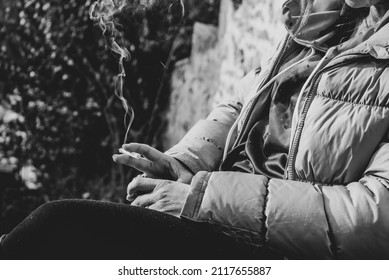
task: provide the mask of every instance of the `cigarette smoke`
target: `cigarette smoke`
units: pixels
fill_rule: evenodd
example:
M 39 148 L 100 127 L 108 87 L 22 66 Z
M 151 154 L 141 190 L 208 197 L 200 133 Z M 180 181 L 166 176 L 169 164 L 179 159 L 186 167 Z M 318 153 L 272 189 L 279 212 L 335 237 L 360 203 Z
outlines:
M 115 86 L 114 88 L 115 94 L 120 100 L 125 111 L 124 120 L 124 126 L 126 127 L 126 131 L 124 139 L 124 143 L 127 142 L 129 132 L 134 119 L 134 111 L 123 95 L 123 87 L 124 79 L 126 75 L 123 63 L 124 60 L 130 60 L 130 53 L 124 45 L 124 41 L 120 32 L 115 28 L 114 15 L 121 12 L 123 8 L 127 5 L 127 0 L 98 0 L 92 4 L 89 10 L 90 19 L 96 22 L 101 29 L 103 34 L 107 39 L 107 45 L 110 50 L 119 55 L 118 68 L 119 66 L 119 73 L 115 78 Z M 127 122 L 127 118 L 129 118 L 128 124 Z
M 124 139 L 124 143 L 126 143 L 130 129 L 134 119 L 134 111 L 123 95 L 123 87 L 124 79 L 126 75 L 123 63 L 124 60 L 130 59 L 130 54 L 126 47 L 125 47 L 123 38 L 120 32 L 115 28 L 114 15 L 121 12 L 129 4 L 129 1 L 135 2 L 139 5 L 147 7 L 151 6 L 156 0 L 96 0 L 91 6 L 89 10 L 90 19 L 97 23 L 101 29 L 104 36 L 106 36 L 108 48 L 115 53 L 119 55 L 119 59 L 118 63 L 119 69 L 119 73 L 115 79 L 115 94 L 120 100 L 125 111 L 124 120 L 124 126 L 126 127 L 126 131 Z M 182 0 L 178 1 L 181 6 L 182 16 L 185 14 L 185 8 Z M 127 124 L 127 116 L 129 120 Z

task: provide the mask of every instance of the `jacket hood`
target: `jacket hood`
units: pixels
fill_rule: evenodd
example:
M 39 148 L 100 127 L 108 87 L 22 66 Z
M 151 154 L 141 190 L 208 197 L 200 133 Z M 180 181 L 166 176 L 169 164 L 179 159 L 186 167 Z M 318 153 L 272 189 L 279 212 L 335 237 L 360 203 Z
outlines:
M 319 50 L 324 51 L 328 50 L 327 42 L 335 36 L 336 32 L 336 24 L 339 20 L 341 16 L 341 9 L 343 1 L 337 0 L 318 0 L 314 1 L 311 11 L 306 23 L 297 34 L 294 34 L 294 29 L 295 25 L 301 17 L 301 9 L 299 0 L 289 0 L 284 3 L 282 10 L 283 20 L 286 28 L 297 43 L 308 47 L 312 47 Z

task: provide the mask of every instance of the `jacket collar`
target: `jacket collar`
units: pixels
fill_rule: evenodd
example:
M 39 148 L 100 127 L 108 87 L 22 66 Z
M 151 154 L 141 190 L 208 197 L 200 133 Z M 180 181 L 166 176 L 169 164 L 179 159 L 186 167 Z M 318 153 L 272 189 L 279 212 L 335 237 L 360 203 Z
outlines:
M 337 46 L 336 47 L 338 53 L 341 53 L 342 58 L 349 55 L 368 54 L 377 59 L 389 59 L 389 10 L 381 20 L 376 26 L 371 28 L 358 38 L 358 35 L 343 43 Z M 365 40 L 364 37 L 368 37 Z
M 313 11 L 307 23 L 301 31 L 296 35 L 291 34 L 293 26 L 299 17 L 300 11 L 299 0 L 287 0 L 283 6 L 283 20 L 286 28 L 296 43 L 307 47 L 311 47 L 321 51 L 326 52 L 329 47 L 326 43 L 331 39 L 335 32 L 333 32 L 340 17 L 339 0 L 318 0 L 314 2 Z M 353 39 L 355 42 L 346 42 L 338 46 L 338 49 L 341 49 L 350 43 L 354 45 L 353 47 L 346 47 L 344 54 L 369 54 L 378 59 L 389 59 L 389 10 L 377 25 L 369 31 L 366 41 L 362 38 L 359 43 Z
M 356 52 L 367 53 L 378 59 L 389 59 L 389 10 L 377 25 L 374 31 L 375 31 L 373 35 L 367 40 L 363 43 L 357 46 L 354 51 Z
M 295 34 L 294 28 L 301 16 L 300 0 L 289 0 L 284 3 L 282 10 L 284 24 L 290 35 L 296 43 L 307 47 L 311 47 L 324 52 L 330 47 L 326 44 L 336 35 L 336 26 L 341 16 L 341 7 L 342 1 L 338 0 L 318 0 L 314 1 L 310 14 L 306 22 L 299 32 Z

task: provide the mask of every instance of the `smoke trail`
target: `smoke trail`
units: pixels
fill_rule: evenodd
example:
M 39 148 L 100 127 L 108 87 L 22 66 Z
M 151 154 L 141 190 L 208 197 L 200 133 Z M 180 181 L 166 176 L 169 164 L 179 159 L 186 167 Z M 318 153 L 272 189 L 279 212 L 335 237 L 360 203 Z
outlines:
M 130 0 L 96 0 L 91 6 L 89 10 L 90 19 L 96 22 L 100 27 L 104 35 L 108 38 L 107 43 L 109 49 L 119 55 L 119 59 L 118 63 L 119 69 L 119 73 L 115 79 L 115 95 L 120 99 L 125 110 L 124 121 L 124 126 L 126 127 L 126 131 L 124 139 L 124 143 L 126 143 L 130 129 L 134 119 L 134 111 L 123 95 L 123 86 L 124 78 L 126 75 L 123 63 L 123 60 L 127 60 L 130 59 L 130 53 L 124 45 L 124 41 L 120 32 L 116 29 L 113 17 L 115 14 L 120 13 Z M 157 0 L 133 0 L 142 6 L 149 7 Z M 183 0 L 178 0 L 181 7 L 183 17 L 185 13 L 185 9 Z M 127 125 L 127 115 L 129 117 L 129 121 Z M 173 4 L 169 7 L 171 8 Z
M 124 45 L 124 41 L 120 32 L 116 29 L 113 17 L 123 9 L 127 4 L 127 0 L 98 0 L 92 4 L 89 10 L 90 19 L 96 22 L 101 29 L 104 35 L 108 38 L 107 43 L 109 49 L 120 56 L 118 63 L 119 69 L 119 73 L 115 78 L 115 94 L 120 100 L 125 111 L 124 120 L 124 126 L 126 127 L 126 131 L 124 139 L 124 143 L 126 143 L 130 129 L 134 119 L 134 111 L 123 95 L 123 83 L 126 75 L 123 63 L 124 60 L 130 59 L 130 53 Z M 130 118 L 127 124 L 127 116 Z

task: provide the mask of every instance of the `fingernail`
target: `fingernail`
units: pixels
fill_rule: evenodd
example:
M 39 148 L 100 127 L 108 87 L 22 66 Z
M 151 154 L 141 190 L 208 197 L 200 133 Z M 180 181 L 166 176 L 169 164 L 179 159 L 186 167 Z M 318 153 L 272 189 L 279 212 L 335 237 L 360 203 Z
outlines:
M 132 203 L 135 199 L 134 196 L 128 195 L 126 196 L 126 200 L 132 204 Z
M 112 157 L 113 161 L 116 161 L 117 157 L 117 155 L 113 155 Z

